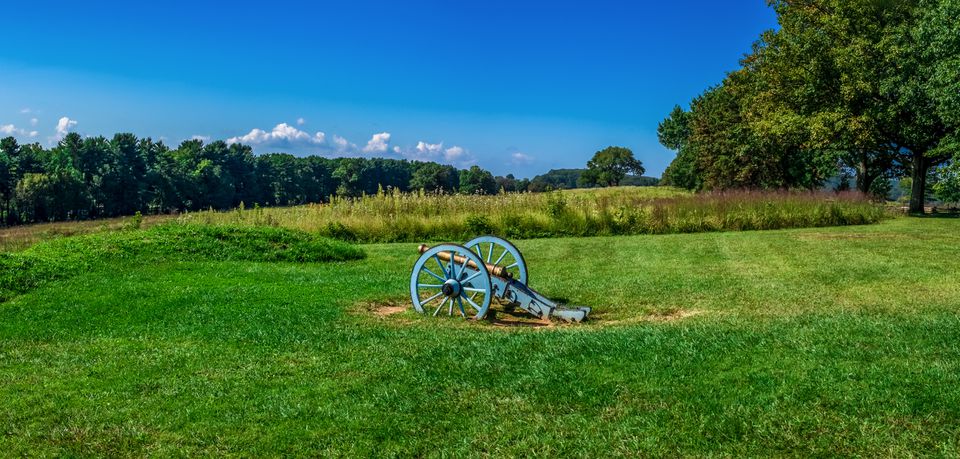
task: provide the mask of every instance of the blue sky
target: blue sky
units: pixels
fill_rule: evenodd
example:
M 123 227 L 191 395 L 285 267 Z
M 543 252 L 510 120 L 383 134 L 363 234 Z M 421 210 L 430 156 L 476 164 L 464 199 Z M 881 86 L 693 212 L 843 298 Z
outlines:
M 19 2 L 3 5 L 5 19 L 0 30 L 6 44 L 0 48 L 0 134 L 49 145 L 67 130 L 93 136 L 123 131 L 164 140 L 172 146 L 194 136 L 251 143 L 257 153 L 284 151 L 296 154 L 353 155 L 425 159 L 465 166 L 475 163 L 498 174 L 534 175 L 556 167 L 582 167 L 595 151 L 611 144 L 630 147 L 652 175 L 659 176 L 674 155 L 656 142 L 656 125 L 676 103 L 683 104 L 732 70 L 760 33 L 775 26 L 775 16 L 763 0 L 663 2 L 593 1 L 585 2 L 419 2 L 232 2 L 229 6 L 208 2 Z

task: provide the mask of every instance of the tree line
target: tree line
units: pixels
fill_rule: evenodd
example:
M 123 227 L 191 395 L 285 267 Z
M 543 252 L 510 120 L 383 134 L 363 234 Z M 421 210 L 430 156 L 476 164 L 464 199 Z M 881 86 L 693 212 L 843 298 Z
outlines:
M 374 194 L 383 189 L 396 189 L 403 192 L 423 190 L 428 193 L 494 194 L 501 192 L 545 191 L 582 186 L 605 186 L 638 181 L 630 173 L 643 173 L 643 168 L 627 148 L 611 147 L 597 153 L 586 169 L 577 169 L 573 182 L 554 180 L 553 172 L 532 179 L 517 179 L 512 175 L 496 176 L 476 165 L 464 170 L 439 163 L 377 158 L 327 158 L 316 156 L 299 157 L 281 153 L 255 155 L 248 145 L 219 141 L 186 140 L 174 149 L 148 138 L 139 138 L 129 133 L 119 133 L 108 139 L 104 137 L 84 137 L 70 132 L 52 148 L 46 149 L 37 143 L 20 145 L 14 136 L 0 139 L 0 224 L 10 225 L 39 222 L 113 217 L 144 213 L 167 213 L 208 209 L 224 210 L 244 205 L 280 206 L 327 202 L 333 195 L 349 197 Z M 657 179 L 644 178 L 643 184 L 653 184 Z
M 351 196 L 376 193 L 380 188 L 446 193 L 452 192 L 493 194 L 501 190 L 516 191 L 526 184 L 511 177 L 498 177 L 476 166 L 463 170 L 435 163 L 388 159 L 301 157 L 280 153 L 255 155 L 249 146 L 216 141 L 206 144 L 200 140 L 187 140 L 173 150 L 161 142 L 127 133 L 116 134 L 110 139 L 103 137 L 84 137 L 70 132 L 54 148 L 46 149 L 36 143 L 20 145 L 13 136 L 0 140 L 0 222 L 8 225 L 57 220 L 84 219 L 130 215 L 136 212 L 153 213 L 232 208 L 241 205 L 292 205 L 327 201 L 332 195 Z
M 687 110 L 677 106 L 657 129 L 661 143 L 678 154 L 663 176 L 664 183 L 695 190 L 743 188 L 817 188 L 827 180 L 839 176 L 840 188 L 851 182 L 861 192 L 885 195 L 892 178 L 911 177 L 910 211 L 921 213 L 930 182 L 936 182 L 933 188 L 947 193 L 957 189 L 957 167 L 960 137 L 960 0 L 769 0 L 778 17 L 779 29 L 765 32 L 741 61 L 741 67 L 694 99 Z

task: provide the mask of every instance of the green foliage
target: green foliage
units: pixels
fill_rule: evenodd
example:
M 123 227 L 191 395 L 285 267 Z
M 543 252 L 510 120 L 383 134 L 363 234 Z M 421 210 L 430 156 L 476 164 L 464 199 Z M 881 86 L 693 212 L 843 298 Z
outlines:
M 76 210 L 84 208 L 88 203 L 86 192 L 82 182 L 75 173 L 63 172 L 55 172 L 51 174 L 44 174 L 28 173 L 18 182 L 15 192 L 15 201 L 21 217 L 34 221 L 63 220 L 70 218 Z
M 15 253 L 0 253 L 0 301 L 32 289 L 49 281 L 67 277 L 114 262 L 134 259 L 138 263 L 154 263 L 174 261 L 231 261 L 294 262 L 306 263 L 354 260 L 366 256 L 359 247 L 294 230 L 278 228 L 166 224 L 146 230 L 131 230 L 65 238 L 40 243 L 24 251 Z
M 660 123 L 657 130 L 659 142 L 669 149 L 678 151 L 682 150 L 690 136 L 690 114 L 681 107 L 676 105 L 667 118 Z
M 956 203 L 960 203 L 960 158 L 957 158 L 947 165 L 937 171 L 938 177 L 937 182 L 933 185 L 933 189 L 937 197 L 944 202 Z
M 540 192 L 567 189 L 574 189 L 578 187 L 578 180 L 586 169 L 550 169 L 547 173 L 536 176 L 532 179 L 527 189 L 532 192 Z
M 660 142 L 679 153 L 664 175 L 664 183 L 691 189 L 772 188 L 816 188 L 840 170 L 855 171 L 857 190 L 881 196 L 890 180 L 904 174 L 913 175 L 911 210 L 922 211 L 927 172 L 948 160 L 960 146 L 957 135 L 960 101 L 960 82 L 956 70 L 960 61 L 960 38 L 955 19 L 960 9 L 956 0 L 861 1 L 855 0 L 772 1 L 781 27 L 763 34 L 742 62 L 742 66 L 692 102 L 688 113 L 677 106 L 659 127 Z
M 454 166 L 390 159 L 299 157 L 280 153 L 255 155 L 249 146 L 216 141 L 206 144 L 200 140 L 187 140 L 172 150 L 162 143 L 124 133 L 117 134 L 111 139 L 100 137 L 83 138 L 75 133 L 69 133 L 53 149 L 45 150 L 38 144 L 20 146 L 12 136 L 0 140 L 0 224 L 9 224 L 111 217 L 141 213 L 165 213 L 213 208 L 219 210 L 234 208 L 241 203 L 282 206 L 326 202 L 333 196 L 358 197 L 376 193 L 380 190 L 425 190 L 432 193 L 497 193 L 502 185 L 506 191 L 526 191 L 527 181 L 501 177 L 499 182 L 490 172 L 475 167 L 463 172 L 464 181 L 461 186 L 460 172 Z M 22 186 L 21 199 L 16 199 L 16 188 Z
M 447 166 L 434 163 L 425 163 L 416 168 L 412 176 L 410 183 L 410 188 L 414 190 L 422 190 L 431 193 L 435 193 L 439 194 L 452 192 L 458 189 L 459 179 L 459 175 L 456 169 L 451 166 Z
M 460 192 L 467 194 L 483 194 L 492 195 L 498 192 L 497 182 L 492 174 L 488 171 L 482 169 L 478 166 L 474 165 L 467 170 L 461 172 L 459 177 L 460 181 Z
M 587 165 L 587 169 L 578 180 L 578 185 L 588 187 L 597 185 L 606 186 L 618 186 L 628 174 L 642 175 L 645 171 L 640 161 L 635 158 L 632 151 L 628 148 L 611 146 L 595 153 Z
M 474 236 L 486 235 L 495 233 L 496 229 L 488 216 L 482 215 L 469 215 L 466 219 L 466 224 L 469 232 Z
M 141 212 L 137 211 L 131 218 L 129 222 L 128 228 L 137 230 L 141 229 L 143 222 L 143 216 Z

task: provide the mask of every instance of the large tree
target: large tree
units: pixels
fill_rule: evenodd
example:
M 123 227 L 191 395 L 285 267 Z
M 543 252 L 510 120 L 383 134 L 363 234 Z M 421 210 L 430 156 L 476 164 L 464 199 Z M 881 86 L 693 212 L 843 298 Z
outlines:
M 679 153 L 664 175 L 665 181 L 691 188 L 814 188 L 830 175 L 852 171 L 860 191 L 882 194 L 892 176 L 906 172 L 913 176 L 912 211 L 922 211 L 928 171 L 946 162 L 957 149 L 958 71 L 957 0 L 772 0 L 781 28 L 764 33 L 736 71 L 692 102 L 689 113 L 676 108 L 660 126 L 661 142 Z
M 640 161 L 635 158 L 631 150 L 625 147 L 611 146 L 595 153 L 587 165 L 587 169 L 580 177 L 580 184 L 587 186 L 601 185 L 606 186 L 618 186 L 625 176 L 629 174 L 636 175 L 641 175 L 646 171 Z
M 466 194 L 484 194 L 489 195 L 496 194 L 498 190 L 497 182 L 491 172 L 482 169 L 475 165 L 470 168 L 460 173 L 460 192 Z
M 435 163 L 420 163 L 413 174 L 409 185 L 411 189 L 418 190 L 422 190 L 428 193 L 447 193 L 454 192 L 459 189 L 459 173 L 456 168 L 446 165 L 442 165 Z

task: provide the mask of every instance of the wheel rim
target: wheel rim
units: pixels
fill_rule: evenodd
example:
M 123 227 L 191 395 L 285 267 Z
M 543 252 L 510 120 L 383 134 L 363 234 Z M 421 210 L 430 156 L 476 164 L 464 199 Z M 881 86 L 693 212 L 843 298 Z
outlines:
M 510 242 L 495 236 L 480 236 L 466 243 L 465 246 L 478 256 L 483 259 L 485 263 L 502 267 L 511 274 L 513 279 L 523 284 L 528 285 L 528 274 L 525 261 L 520 251 Z
M 430 249 L 423 253 L 412 270 L 410 286 L 413 305 L 417 312 L 435 315 L 443 313 L 450 315 L 456 314 L 477 319 L 485 317 L 492 299 L 491 281 L 482 259 L 475 253 L 465 247 L 453 244 L 441 244 Z M 442 261 L 438 255 L 443 252 L 449 255 L 450 262 Z M 468 265 L 472 261 L 477 268 L 473 268 Z M 463 262 L 453 262 L 460 257 Z

